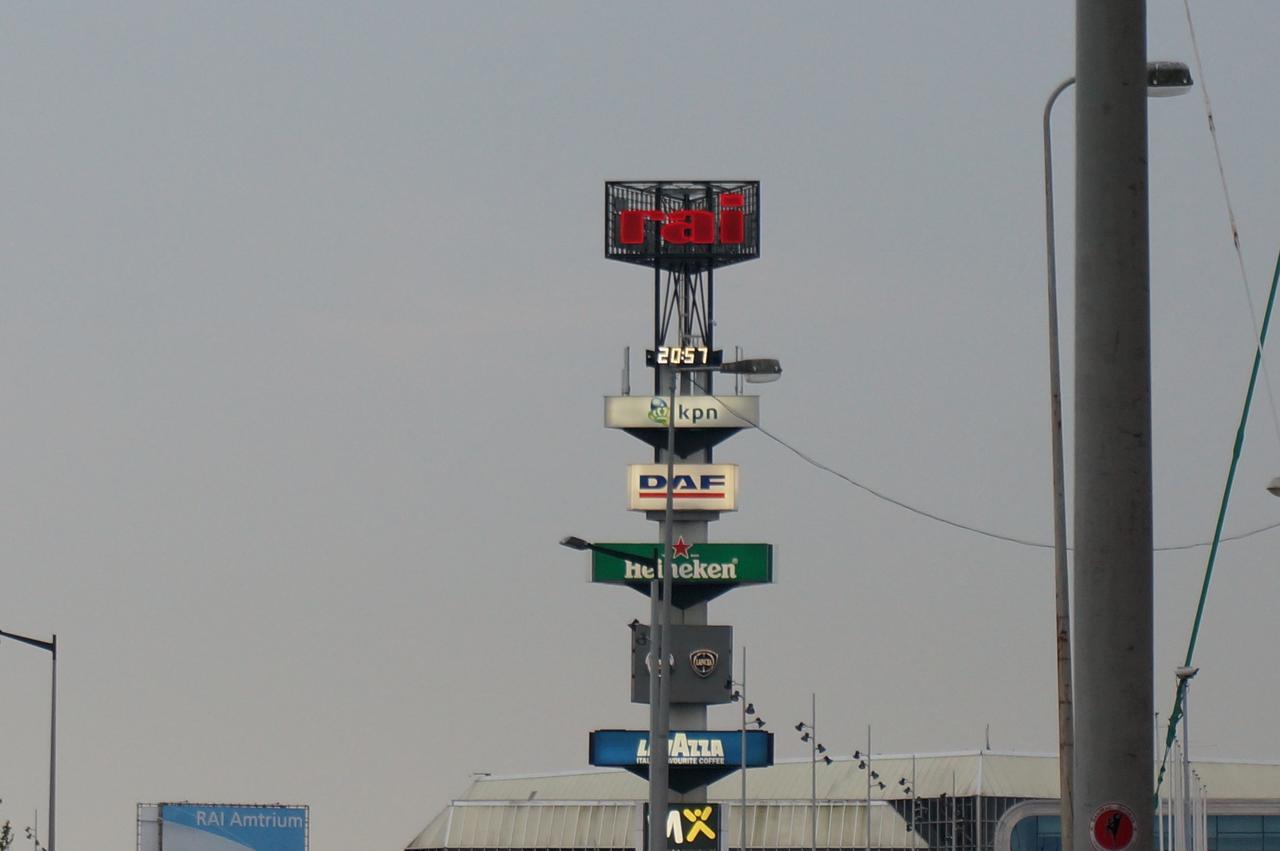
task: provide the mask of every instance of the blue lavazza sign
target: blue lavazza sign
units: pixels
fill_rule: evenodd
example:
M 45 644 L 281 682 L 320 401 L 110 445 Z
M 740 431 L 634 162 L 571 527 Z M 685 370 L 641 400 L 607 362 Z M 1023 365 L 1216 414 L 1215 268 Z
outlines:
M 222 805 L 181 803 L 160 805 L 161 851 L 307 851 L 308 808 L 299 806 Z
M 742 730 L 726 731 L 671 731 L 668 740 L 669 766 L 673 771 L 680 767 L 705 767 L 724 766 L 731 770 L 742 766 Z M 629 768 L 647 767 L 649 760 L 649 731 L 617 730 L 596 730 L 590 734 L 590 764 L 596 766 Z M 773 735 L 768 731 L 748 730 L 746 734 L 746 767 L 765 767 L 773 764 Z

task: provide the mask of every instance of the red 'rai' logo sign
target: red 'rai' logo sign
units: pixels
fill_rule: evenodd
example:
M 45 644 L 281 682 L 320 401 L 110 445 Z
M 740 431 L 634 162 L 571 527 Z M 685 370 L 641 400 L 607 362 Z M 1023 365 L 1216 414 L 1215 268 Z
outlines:
M 718 196 L 719 217 L 717 237 L 717 215 L 709 210 L 678 210 L 666 212 L 654 209 L 623 210 L 619 213 L 618 242 L 627 245 L 644 244 L 646 235 L 646 222 L 659 223 L 658 234 L 662 241 L 675 245 L 692 244 L 708 245 L 716 243 L 730 245 L 744 243 L 743 195 L 739 193 L 723 193 Z

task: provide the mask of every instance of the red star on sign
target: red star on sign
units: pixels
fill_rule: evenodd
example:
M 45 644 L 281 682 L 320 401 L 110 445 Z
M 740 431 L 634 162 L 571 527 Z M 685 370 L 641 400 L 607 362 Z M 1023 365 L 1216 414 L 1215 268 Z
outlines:
M 673 556 L 684 558 L 688 557 L 690 545 L 686 543 L 682 536 L 673 544 Z

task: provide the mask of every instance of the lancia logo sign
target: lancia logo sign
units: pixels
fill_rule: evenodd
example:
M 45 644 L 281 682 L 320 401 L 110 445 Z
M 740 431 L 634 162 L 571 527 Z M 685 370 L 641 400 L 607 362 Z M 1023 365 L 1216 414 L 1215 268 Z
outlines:
M 708 649 L 700 649 L 690 653 L 690 663 L 695 673 L 702 678 L 708 677 L 715 672 L 718 664 L 719 656 L 715 651 Z

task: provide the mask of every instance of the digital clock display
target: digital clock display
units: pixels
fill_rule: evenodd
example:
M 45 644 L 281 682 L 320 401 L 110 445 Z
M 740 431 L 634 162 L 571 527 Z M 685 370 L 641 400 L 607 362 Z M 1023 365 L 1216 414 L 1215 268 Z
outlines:
M 662 346 L 655 350 L 646 350 L 646 365 L 650 367 L 669 365 L 674 366 L 699 367 L 713 367 L 720 366 L 723 361 L 723 351 L 711 349 L 707 347 L 691 346 L 680 347 L 670 346 Z

